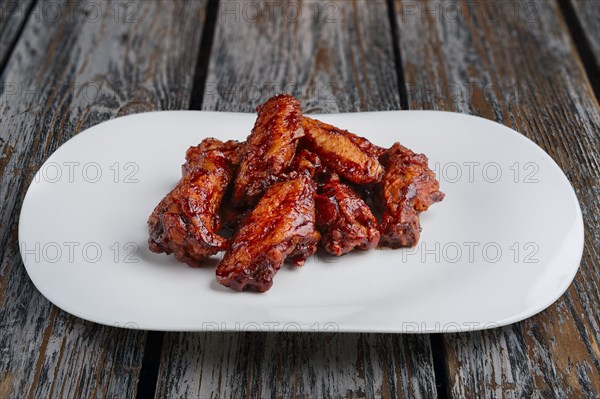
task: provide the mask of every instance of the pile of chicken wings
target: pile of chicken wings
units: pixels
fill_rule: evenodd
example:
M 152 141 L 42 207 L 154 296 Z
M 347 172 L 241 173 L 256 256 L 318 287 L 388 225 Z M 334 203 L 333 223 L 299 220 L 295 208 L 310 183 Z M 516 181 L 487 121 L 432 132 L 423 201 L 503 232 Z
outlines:
M 156 207 L 148 220 L 150 250 L 157 253 L 173 253 L 178 260 L 198 268 L 206 258 L 221 251 L 226 251 L 216 270 L 217 282 L 240 292 L 249 289 L 264 292 L 271 288 L 274 276 L 286 260 L 300 266 L 316 251 L 319 243 L 330 254 L 340 256 L 355 249 L 367 250 L 380 246 L 395 248 L 416 246 L 421 232 L 419 214 L 444 198 L 434 173 L 429 169 L 427 156 L 412 151 L 398 143 L 387 149 L 375 145 L 365 138 L 303 115 L 300 102 L 292 96 L 282 94 L 272 98 L 257 108 L 258 118 L 246 142 L 222 141 L 210 137 L 187 151 L 181 179 L 177 185 Z

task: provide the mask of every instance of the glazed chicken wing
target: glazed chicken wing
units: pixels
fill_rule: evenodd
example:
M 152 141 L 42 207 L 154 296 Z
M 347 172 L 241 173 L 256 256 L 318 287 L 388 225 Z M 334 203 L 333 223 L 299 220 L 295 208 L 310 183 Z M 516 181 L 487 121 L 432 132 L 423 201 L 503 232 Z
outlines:
M 277 183 L 270 187 L 252 211 L 234 237 L 229 249 L 216 269 L 218 283 L 239 291 L 253 289 L 262 292 L 266 291 L 272 286 L 273 278 L 288 256 L 297 264 L 302 264 L 306 258 L 315 252 L 320 235 L 315 229 L 314 184 L 308 175 L 299 174 L 290 180 Z
M 200 266 L 204 259 L 221 251 L 226 251 L 216 270 L 216 280 L 222 285 L 238 291 L 252 290 L 264 292 L 270 289 L 275 275 L 286 260 L 300 267 L 315 252 L 320 241 L 326 251 L 336 256 L 341 256 L 355 249 L 368 250 L 380 245 L 396 248 L 415 246 L 420 238 L 420 213 L 445 198 L 425 155 L 417 154 L 397 143 L 388 150 L 375 145 L 365 138 L 314 119 L 303 116 L 300 102 L 288 94 L 273 97 L 257 108 L 257 119 L 246 142 L 226 141 L 208 138 L 187 150 L 185 163 L 182 167 L 182 177 L 174 189 L 161 200 L 148 219 L 150 250 L 157 253 L 175 254 L 176 259 L 193 267 Z M 370 207 L 378 211 L 375 217 Z
M 372 144 L 366 139 L 311 118 L 303 117 L 303 124 L 305 135 L 305 139 L 309 149 L 317 154 L 327 168 L 335 172 L 349 181 L 356 184 L 367 184 L 381 181 L 385 171 L 377 158 L 385 151 Z
M 182 176 L 186 175 L 191 170 L 196 166 L 203 161 L 207 153 L 214 150 L 222 152 L 232 166 L 237 167 L 241 161 L 245 148 L 245 144 L 234 140 L 223 142 L 215 138 L 208 138 L 203 140 L 199 145 L 190 147 L 186 152 L 186 162 L 182 166 Z
M 231 141 L 223 143 L 215 139 L 207 139 L 198 146 L 189 149 L 186 157 L 187 161 L 183 168 L 185 174 L 175 188 L 163 198 L 154 210 L 148 221 L 150 235 L 149 242 L 150 250 L 157 253 L 174 253 L 177 259 L 193 267 L 198 267 L 204 258 L 227 248 L 227 240 L 217 234 L 220 227 L 218 211 L 225 193 L 233 177 L 235 166 L 233 155 L 238 151 L 241 144 Z
M 225 199 L 221 207 L 220 212 L 219 212 L 222 224 L 222 227 L 226 229 L 230 234 L 235 232 L 240 226 L 243 222 L 245 218 L 249 215 L 251 209 L 247 208 L 236 208 L 232 206 Z
M 338 133 L 346 137 L 362 150 L 371 156 L 378 158 L 384 154 L 387 150 L 387 149 L 376 145 L 372 143 L 367 139 L 365 137 L 359 136 L 348 131 L 337 128 L 333 126 L 329 126 L 328 129 L 334 130 Z
M 304 149 L 299 152 L 295 157 L 290 168 L 293 173 L 303 173 L 309 176 L 314 179 L 317 175 L 321 174 L 324 170 L 320 158 L 316 154 Z
M 431 204 L 444 200 L 444 195 L 439 189 L 439 184 L 433 171 L 429 170 L 427 157 L 422 154 L 416 154 L 396 142 L 383 157 L 386 170 L 382 185 L 383 217 L 380 228 L 382 244 L 393 248 L 406 247 L 411 247 L 417 244 L 420 236 L 420 228 L 419 213 L 427 210 Z
M 256 204 L 261 195 L 274 183 L 290 164 L 295 154 L 299 138 L 303 136 L 302 122 L 302 114 L 300 102 L 290 95 L 280 95 L 270 99 L 257 109 L 258 117 L 252 131 L 247 140 L 246 150 L 240 165 L 238 174 L 235 180 L 232 201 L 233 205 L 237 207 Z
M 318 194 L 315 198 L 317 226 L 322 235 L 321 242 L 326 251 L 334 255 L 339 256 L 349 252 L 355 248 L 363 250 L 368 250 L 377 246 L 380 236 L 376 219 L 367 204 L 349 187 L 341 182 L 338 177 L 334 175 L 320 188 Z

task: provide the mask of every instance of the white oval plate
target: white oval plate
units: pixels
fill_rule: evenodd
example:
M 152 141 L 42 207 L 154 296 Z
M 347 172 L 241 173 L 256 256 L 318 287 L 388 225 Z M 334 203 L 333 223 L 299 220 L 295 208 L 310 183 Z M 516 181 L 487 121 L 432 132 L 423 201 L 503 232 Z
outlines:
M 340 258 L 313 256 L 303 268 L 284 266 L 276 276 L 272 289 L 265 294 L 235 292 L 216 283 L 214 269 L 220 256 L 210 260 L 205 268 L 193 269 L 164 254 L 155 254 L 148 251 L 146 219 L 159 201 L 178 181 L 186 149 L 207 137 L 243 140 L 252 128 L 256 115 L 191 111 L 168 111 L 125 116 L 95 126 L 72 138 L 51 155 L 36 175 L 23 202 L 19 227 L 20 250 L 27 272 L 39 291 L 58 307 L 79 317 L 99 323 L 132 328 L 174 331 L 204 331 L 219 330 L 393 332 L 450 332 L 491 328 L 522 320 L 548 307 L 567 289 L 578 269 L 583 249 L 583 226 L 581 210 L 571 185 L 556 163 L 533 142 L 505 126 L 480 118 L 453 113 L 422 111 L 402 111 L 314 116 L 321 120 L 368 137 L 375 143 L 386 147 L 397 141 L 428 156 L 447 198 L 422 215 L 422 236 L 417 248 L 352 253 Z

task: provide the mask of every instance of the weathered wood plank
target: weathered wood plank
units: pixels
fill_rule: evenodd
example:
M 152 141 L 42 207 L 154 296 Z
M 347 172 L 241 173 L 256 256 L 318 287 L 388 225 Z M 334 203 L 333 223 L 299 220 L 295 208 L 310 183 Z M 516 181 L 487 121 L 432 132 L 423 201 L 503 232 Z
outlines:
M 265 12 L 257 19 L 247 17 L 243 8 L 245 2 L 223 2 L 220 9 L 205 93 L 203 110 L 251 111 L 259 103 L 277 92 L 290 92 L 303 100 L 305 111 L 322 112 L 399 109 L 400 104 L 391 33 L 386 1 L 364 1 L 330 2 L 277 2 L 271 14 Z M 429 336 L 380 334 L 270 333 L 243 332 L 222 334 L 206 332 L 195 334 L 166 334 L 156 397 L 368 397 L 384 395 L 389 397 L 432 398 L 436 395 Z M 301 15 L 288 21 L 281 9 L 301 5 Z M 266 3 L 251 3 L 267 8 Z
M 598 397 L 600 392 L 600 297 L 597 293 L 600 282 L 600 118 L 599 109 L 555 2 L 541 0 L 522 2 L 491 1 L 485 2 L 427 2 L 423 3 L 396 1 L 395 8 L 399 30 L 399 40 L 410 108 L 449 110 L 482 116 L 510 126 L 535 141 L 553 157 L 565 172 L 575 188 L 581 204 L 586 225 L 585 250 L 580 270 L 573 285 L 555 304 L 536 316 L 511 326 L 482 332 L 445 335 L 450 397 L 560 398 L 569 397 Z
M 290 333 L 218 333 L 168 334 L 165 342 L 167 351 L 162 362 L 157 397 L 301 397 L 305 398 L 324 397 L 419 397 L 428 398 L 435 397 L 434 387 L 430 386 L 423 390 L 423 383 L 433 384 L 431 372 L 425 367 L 430 361 L 428 339 L 408 339 L 401 335 L 368 334 Z
M 28 16 L 32 6 L 35 0 L 25 0 L 21 1 L 0 1 L 0 66 L 4 65 L 11 49 L 16 40 L 19 33 Z
M 144 350 L 145 332 L 105 327 L 73 317 L 53 306 L 35 290 L 22 264 L 18 249 L 17 230 L 20 205 L 34 173 L 48 156 L 62 143 L 83 129 L 119 115 L 140 111 L 188 108 L 204 18 L 205 2 L 64 2 L 39 2 L 34 12 L 41 17 L 29 19 L 2 76 L 0 110 L 0 199 L 0 249 L 0 398 L 44 397 L 134 397 Z M 46 14 L 42 9 L 51 3 L 55 14 Z
M 596 71 L 600 71 L 600 2 L 596 0 L 570 0 L 576 15 L 580 22 L 582 28 L 592 52 L 596 66 Z
M 285 92 L 301 98 L 305 113 L 399 109 L 399 95 L 391 42 L 389 18 L 384 0 L 369 1 L 319 1 L 300 2 L 292 1 L 263 2 L 225 1 L 220 6 L 217 30 L 204 97 L 203 109 L 227 111 L 254 111 L 255 106 L 276 93 Z

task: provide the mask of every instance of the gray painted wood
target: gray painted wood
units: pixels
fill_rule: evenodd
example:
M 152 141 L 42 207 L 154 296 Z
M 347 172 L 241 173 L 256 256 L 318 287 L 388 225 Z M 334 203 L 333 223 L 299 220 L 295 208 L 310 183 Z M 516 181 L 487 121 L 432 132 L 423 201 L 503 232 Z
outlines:
M 600 1 L 594 0 L 570 0 L 581 25 L 588 42 L 591 48 L 596 65 L 596 70 L 600 70 Z
M 386 1 L 342 1 L 321 3 L 335 6 L 315 15 L 314 2 L 291 2 L 286 4 L 302 4 L 301 17 L 290 21 L 282 17 L 280 8 L 257 19 L 245 17 L 243 8 L 234 8 L 245 2 L 221 3 L 204 98 L 203 110 L 250 111 L 270 96 L 281 91 L 290 92 L 302 99 L 306 112 L 336 112 L 399 109 L 400 104 Z M 156 394 L 156 398 L 171 397 L 367 397 L 378 396 L 416 398 L 437 397 L 429 336 L 381 334 L 272 333 L 246 332 L 242 333 L 226 333 L 166 334 Z
M 0 65 L 3 65 L 9 55 L 11 48 L 17 39 L 18 33 L 25 22 L 28 16 L 34 1 L 35 0 L 25 0 L 21 1 L 0 1 Z
M 540 0 L 527 2 L 491 1 L 474 6 L 463 3 L 428 3 L 420 7 L 440 8 L 427 15 L 423 9 L 410 9 L 416 3 L 396 1 L 395 8 L 399 29 L 399 40 L 410 108 L 448 110 L 473 114 L 500 122 L 519 131 L 537 143 L 551 155 L 565 172 L 575 189 L 581 205 L 586 226 L 584 255 L 579 272 L 567 293 L 545 311 L 527 320 L 507 327 L 476 333 L 449 334 L 444 336 L 450 397 L 560 398 L 600 396 L 600 303 L 598 291 L 600 280 L 600 120 L 599 107 L 574 48 L 556 2 Z
M 436 396 L 432 373 L 429 341 L 427 337 L 386 334 L 272 333 L 232 333 L 213 332 L 209 333 L 171 333 L 166 335 L 162 362 L 158 381 L 157 398 L 262 397 L 337 398 L 342 397 L 382 397 L 431 398 Z
M 274 2 L 223 2 L 220 7 L 202 109 L 226 111 L 253 111 L 256 106 L 271 96 L 281 92 L 290 93 L 301 99 L 305 113 L 366 111 L 399 109 L 400 105 L 389 18 L 385 0 L 353 1 L 303 2 L 290 1 Z
M 145 332 L 102 326 L 73 317 L 55 307 L 36 290 L 27 275 L 20 258 L 17 239 L 18 216 L 25 192 L 36 170 L 58 146 L 81 130 L 118 115 L 150 110 L 187 108 L 190 98 L 192 80 L 200 44 L 206 2 L 123 2 L 109 3 L 64 1 L 52 3 L 59 14 L 44 14 L 43 9 L 50 2 L 39 2 L 34 11 L 40 18 L 30 18 L 2 75 L 1 85 L 4 89 L 0 103 L 0 219 L 0 261 L 0 398 L 131 397 L 135 396 L 144 349 Z

